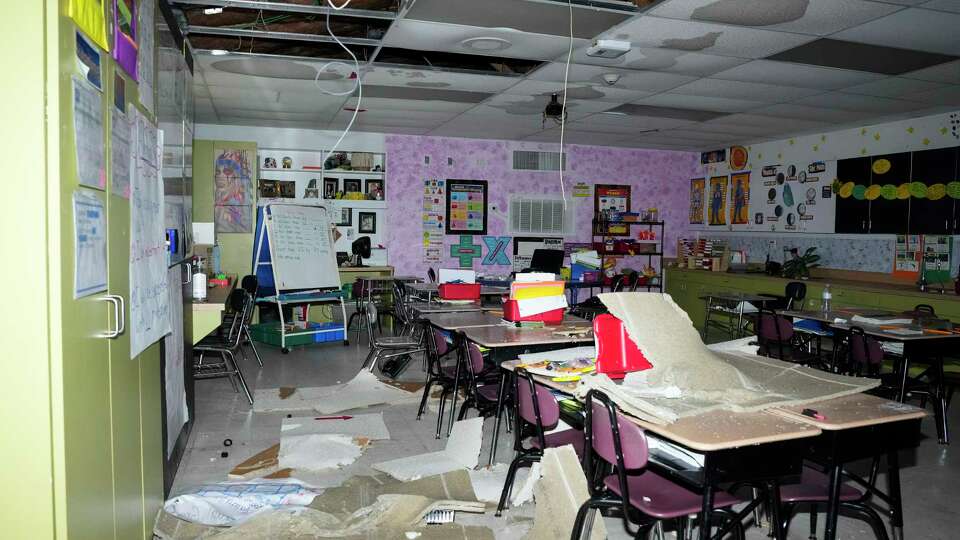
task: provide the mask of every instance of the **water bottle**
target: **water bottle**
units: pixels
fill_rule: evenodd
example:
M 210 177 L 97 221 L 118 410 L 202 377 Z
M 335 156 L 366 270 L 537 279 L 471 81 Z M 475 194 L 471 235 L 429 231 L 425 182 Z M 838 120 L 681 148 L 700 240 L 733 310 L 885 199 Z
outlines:
M 829 283 L 824 288 L 822 293 L 821 302 L 821 308 L 824 313 L 831 311 L 831 304 L 832 296 Z

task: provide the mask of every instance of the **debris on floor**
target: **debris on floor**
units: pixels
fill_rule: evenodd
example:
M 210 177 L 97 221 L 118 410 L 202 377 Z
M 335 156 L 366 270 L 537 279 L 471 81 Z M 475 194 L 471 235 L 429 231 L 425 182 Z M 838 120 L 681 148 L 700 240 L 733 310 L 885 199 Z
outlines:
M 266 509 L 287 505 L 304 506 L 310 503 L 318 493 L 295 480 L 277 480 L 234 483 L 225 482 L 200 486 L 165 502 L 164 507 L 165 512 L 184 520 L 205 525 L 218 526 L 229 526 L 239 523 L 253 515 Z
M 384 472 L 402 481 L 408 481 L 461 469 L 472 469 L 477 467 L 482 440 L 483 417 L 476 417 L 471 419 L 455 422 L 444 450 L 430 453 L 404 457 L 372 465 L 374 469 Z
M 589 499 L 588 485 L 579 460 L 572 446 L 568 445 L 558 448 L 545 448 L 541 462 L 541 476 L 534 489 L 536 507 L 533 527 L 527 535 L 525 540 L 551 540 L 557 538 L 566 538 L 570 536 L 580 505 Z M 607 537 L 606 529 L 599 512 L 594 512 L 590 539 L 601 540 Z
M 478 500 L 491 503 L 498 503 L 505 483 L 509 465 L 504 463 L 498 463 L 493 466 L 469 471 L 470 479 Z M 520 506 L 533 498 L 533 487 L 539 478 L 540 464 L 535 462 L 532 467 L 518 468 L 510 501 L 510 506 Z
M 310 471 L 339 468 L 351 464 L 359 458 L 369 441 L 365 439 L 359 440 L 348 435 L 327 433 L 326 434 L 290 435 L 281 438 L 278 460 L 279 467 Z
M 322 414 L 329 414 L 381 404 L 394 404 L 408 402 L 418 402 L 419 396 L 417 392 L 400 388 L 396 385 L 383 382 L 367 370 L 361 370 L 353 379 L 343 384 L 318 387 L 297 387 L 290 393 L 290 387 L 258 389 L 254 392 L 253 412 L 277 412 L 314 410 Z M 415 388 L 416 384 L 409 387 Z
M 288 478 L 293 470 L 289 469 L 281 469 L 279 466 L 279 458 L 280 444 L 278 443 L 258 453 L 237 465 L 228 474 L 228 478 L 232 480 L 248 480 L 256 478 Z
M 317 417 L 313 416 L 285 418 L 282 421 L 281 433 L 284 437 L 296 435 L 317 434 L 339 434 L 362 437 L 372 440 L 390 440 L 390 435 L 381 413 L 354 415 L 345 419 L 341 419 L 334 417 Z

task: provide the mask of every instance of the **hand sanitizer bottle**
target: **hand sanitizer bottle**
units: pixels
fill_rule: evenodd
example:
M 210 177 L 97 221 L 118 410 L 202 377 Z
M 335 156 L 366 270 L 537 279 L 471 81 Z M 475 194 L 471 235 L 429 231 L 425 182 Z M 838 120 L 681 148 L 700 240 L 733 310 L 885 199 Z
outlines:
M 832 295 L 829 284 L 826 284 L 824 288 L 822 293 L 821 304 L 821 308 L 824 313 L 831 311 L 831 305 Z

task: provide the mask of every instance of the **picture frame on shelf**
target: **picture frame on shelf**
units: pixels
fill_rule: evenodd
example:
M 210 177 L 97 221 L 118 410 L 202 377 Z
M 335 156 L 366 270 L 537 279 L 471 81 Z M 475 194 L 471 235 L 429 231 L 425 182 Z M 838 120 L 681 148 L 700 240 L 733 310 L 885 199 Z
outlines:
M 338 189 L 338 178 L 323 178 L 323 199 L 335 199 Z
M 385 200 L 384 182 L 383 179 L 365 179 L 365 187 L 364 191 L 368 199 L 373 200 Z
M 353 193 L 351 192 L 362 193 L 362 181 L 359 179 L 343 179 L 343 188 L 344 193 Z
M 361 234 L 376 234 L 376 212 L 358 212 L 358 232 Z
M 336 226 L 348 227 L 352 226 L 352 208 L 348 207 L 341 207 L 341 215 L 340 222 L 336 223 Z

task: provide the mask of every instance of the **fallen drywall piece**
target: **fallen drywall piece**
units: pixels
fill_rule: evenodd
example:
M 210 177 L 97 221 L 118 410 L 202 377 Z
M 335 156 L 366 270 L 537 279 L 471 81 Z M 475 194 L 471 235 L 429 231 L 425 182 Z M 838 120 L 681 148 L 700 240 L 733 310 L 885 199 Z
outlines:
M 319 419 L 315 416 L 284 418 L 282 423 L 281 432 L 284 437 L 296 435 L 319 434 L 340 434 L 357 437 L 362 437 L 372 440 L 390 440 L 390 435 L 381 413 L 353 415 L 350 419 Z
M 280 444 L 278 443 L 258 453 L 237 465 L 228 474 L 228 478 L 232 480 L 246 480 L 270 476 L 283 473 L 284 477 L 289 476 L 290 470 L 288 469 L 281 471 L 279 465 L 279 459 Z
M 477 498 L 475 494 L 467 470 L 458 470 L 438 475 L 424 478 L 415 481 L 403 482 L 382 474 L 371 476 L 354 476 L 346 480 L 342 485 L 325 490 L 323 494 L 315 498 L 309 506 L 322 511 L 339 515 L 351 513 L 367 505 L 381 494 L 404 494 L 417 495 L 436 500 L 455 500 L 476 502 Z
M 263 510 L 286 505 L 303 506 L 309 504 L 318 493 L 295 480 L 277 480 L 234 483 L 225 482 L 200 486 L 168 500 L 164 504 L 165 511 L 181 519 L 200 524 L 216 526 L 228 526 L 237 524 Z
M 545 448 L 541 463 L 542 475 L 535 487 L 536 508 L 533 527 L 524 538 L 528 540 L 550 540 L 570 537 L 579 507 L 590 498 L 587 483 L 580 462 L 572 446 L 567 445 L 559 448 Z M 607 537 L 606 530 L 599 512 L 595 512 L 593 517 L 590 538 L 594 540 L 602 540 Z
M 254 412 L 280 412 L 314 410 L 322 414 L 328 414 L 382 404 L 412 403 L 419 402 L 419 394 L 381 381 L 372 373 L 367 370 L 362 370 L 348 383 L 319 387 L 297 387 L 290 394 L 290 387 L 259 389 L 254 392 Z
M 534 490 L 542 475 L 542 466 L 540 462 L 535 462 L 530 468 L 528 473 L 524 478 L 518 473 L 516 478 L 510 503 L 512 507 L 520 506 L 534 499 Z
M 415 480 L 421 478 L 440 474 L 460 469 L 471 469 L 477 466 L 482 439 L 483 418 L 479 417 L 455 423 L 447 442 L 446 448 L 442 451 L 406 457 L 375 464 L 372 467 L 402 481 Z
M 485 467 L 478 470 L 468 470 L 473 488 L 478 500 L 491 503 L 498 503 L 505 483 L 509 465 L 504 463 L 498 463 L 491 467 Z M 512 492 L 511 505 L 518 506 L 532 499 L 535 478 L 539 478 L 539 463 L 534 463 L 532 467 L 526 467 L 518 469 L 516 475 Z
M 286 436 L 282 437 L 279 452 L 278 463 L 280 468 L 288 468 L 311 471 L 339 468 L 351 464 L 362 455 L 363 448 L 355 438 L 346 435 L 336 434 L 310 434 Z

